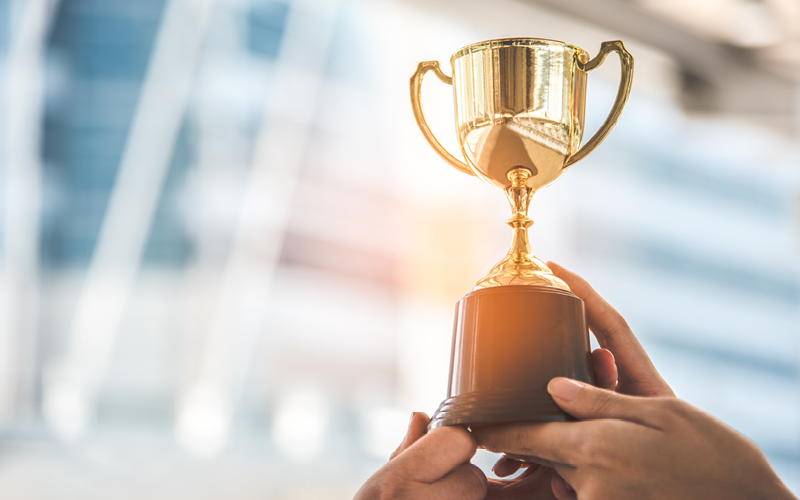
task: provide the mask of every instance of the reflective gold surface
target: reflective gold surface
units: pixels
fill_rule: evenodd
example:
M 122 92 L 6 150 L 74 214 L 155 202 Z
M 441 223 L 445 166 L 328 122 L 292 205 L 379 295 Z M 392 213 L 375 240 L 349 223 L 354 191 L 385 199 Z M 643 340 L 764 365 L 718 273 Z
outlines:
M 501 189 L 510 185 L 506 174 L 515 167 L 525 167 L 533 173 L 528 181 L 534 190 L 551 183 L 562 174 L 566 158 L 577 149 L 583 134 L 583 114 L 586 84 L 585 72 L 577 68 L 578 58 L 589 59 L 582 49 L 559 43 L 524 39 L 491 41 L 470 45 L 456 52 L 452 58 L 457 129 L 463 154 L 475 173 L 487 182 Z
M 555 276 L 543 262 L 534 256 L 531 250 L 528 237 L 528 228 L 534 223 L 527 215 L 532 195 L 534 190 L 526 184 L 531 176 L 531 172 L 524 168 L 516 168 L 509 172 L 508 177 L 511 185 L 504 190 L 511 205 L 513 214 L 507 223 L 513 230 L 513 238 L 511 248 L 505 257 L 493 267 L 489 274 L 480 280 L 473 289 L 479 289 L 505 285 L 530 285 L 547 286 L 569 290 L 568 285 L 560 279 Z
M 603 141 L 617 121 L 630 94 L 633 72 L 633 60 L 620 41 L 604 42 L 598 55 L 590 61 L 587 52 L 576 46 L 557 41 L 528 38 L 485 41 L 467 46 L 457 51 L 451 58 L 453 77 L 446 76 L 435 61 L 421 62 L 410 81 L 412 106 L 416 120 L 424 136 L 441 157 L 460 171 L 477 176 L 491 185 L 504 190 L 512 205 L 513 216 L 508 223 L 515 232 L 510 253 L 477 283 L 476 289 L 510 284 L 547 286 L 569 289 L 562 281 L 554 277 L 546 266 L 531 254 L 526 230 L 532 223 L 527 214 L 530 198 L 536 190 L 552 183 L 562 175 L 566 168 L 584 158 Z M 454 88 L 457 133 L 465 163 L 444 149 L 427 126 L 421 106 L 421 81 L 427 71 L 432 71 L 445 83 L 452 84 Z M 587 72 L 600 65 L 611 51 L 619 53 L 621 64 L 621 82 L 612 111 L 598 131 L 582 148 Z

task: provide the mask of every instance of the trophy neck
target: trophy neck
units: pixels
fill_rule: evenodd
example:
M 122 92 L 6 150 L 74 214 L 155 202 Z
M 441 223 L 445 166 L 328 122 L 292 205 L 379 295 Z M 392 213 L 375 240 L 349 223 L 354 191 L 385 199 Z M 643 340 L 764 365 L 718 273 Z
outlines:
M 508 179 L 512 184 L 504 189 L 511 206 L 513 215 L 506 223 L 513 229 L 512 245 L 506 256 L 492 268 L 491 272 L 477 283 L 474 290 L 507 285 L 527 285 L 552 287 L 569 290 L 568 285 L 552 274 L 549 268 L 540 260 L 534 256 L 531 250 L 528 234 L 528 228 L 533 225 L 533 221 L 527 215 L 531 199 L 535 190 L 527 185 L 527 179 L 531 176 L 531 172 L 524 168 L 515 168 L 508 173 Z
M 508 173 L 508 177 L 512 184 L 505 188 L 504 191 L 511 206 L 513 215 L 508 224 L 513 228 L 522 227 L 526 229 L 532 225 L 533 221 L 527 217 L 530 204 L 534 192 L 533 188 L 527 186 L 527 179 L 531 176 L 531 172 L 525 168 L 515 168 Z

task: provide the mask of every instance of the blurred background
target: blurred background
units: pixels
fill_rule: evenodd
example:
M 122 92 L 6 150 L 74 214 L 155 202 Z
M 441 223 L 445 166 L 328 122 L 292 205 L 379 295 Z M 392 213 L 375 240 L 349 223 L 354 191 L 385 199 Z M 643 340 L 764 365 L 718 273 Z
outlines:
M 407 83 L 419 61 L 439 59 L 448 73 L 450 55 L 463 45 L 488 38 L 524 36 L 565 40 L 596 54 L 602 40 L 622 39 L 637 61 L 633 94 L 615 130 L 602 146 L 554 185 L 533 197 L 531 238 L 535 252 L 582 274 L 624 314 L 676 394 L 754 439 L 795 494 L 800 493 L 800 4 L 794 0 L 318 0 L 0 0 L 0 495 L 16 499 L 348 499 L 401 441 L 411 410 L 433 412 L 445 396 L 454 304 L 505 254 L 510 240 L 504 195 L 450 168 L 430 149 L 413 121 Z M 588 77 L 587 131 L 595 131 L 612 107 L 620 66 L 613 55 Z M 427 117 L 443 144 L 456 151 L 451 88 L 429 77 L 423 89 Z M 495 457 L 481 452 L 475 460 L 488 472 Z

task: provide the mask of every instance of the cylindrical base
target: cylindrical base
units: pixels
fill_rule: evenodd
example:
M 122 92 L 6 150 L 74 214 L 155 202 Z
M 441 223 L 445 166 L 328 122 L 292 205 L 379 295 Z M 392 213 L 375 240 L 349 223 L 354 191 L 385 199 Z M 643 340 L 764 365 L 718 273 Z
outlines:
M 430 427 L 461 425 L 473 428 L 504 423 L 532 421 L 565 421 L 573 419 L 558 407 L 547 392 L 547 384 L 554 377 L 563 376 L 594 384 L 589 337 L 582 300 L 569 291 L 549 287 L 527 286 L 503 286 L 472 291 L 457 304 L 452 350 L 448 396 L 433 416 Z

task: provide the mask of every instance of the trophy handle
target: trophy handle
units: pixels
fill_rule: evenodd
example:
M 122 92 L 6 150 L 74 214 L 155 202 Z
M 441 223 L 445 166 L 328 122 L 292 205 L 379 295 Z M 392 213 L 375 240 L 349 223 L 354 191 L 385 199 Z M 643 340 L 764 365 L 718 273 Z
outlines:
M 585 71 L 590 71 L 601 65 L 609 53 L 613 51 L 619 54 L 621 66 L 621 78 L 617 96 L 610 114 L 596 133 L 582 148 L 573 155 L 569 157 L 564 166 L 566 168 L 581 160 L 594 150 L 608 135 L 617 122 L 630 95 L 633 75 L 633 57 L 625 48 L 621 40 L 602 42 L 600 51 L 596 57 L 585 63 L 578 60 L 578 68 Z
M 426 61 L 419 63 L 416 71 L 410 80 L 411 103 L 416 121 L 425 138 L 437 153 L 454 168 L 470 175 L 476 175 L 465 163 L 460 161 L 446 150 L 435 137 L 428 125 L 424 116 L 421 104 L 421 92 L 422 78 L 427 72 L 432 70 L 442 82 L 452 85 L 452 77 L 448 76 L 442 72 L 438 61 Z

